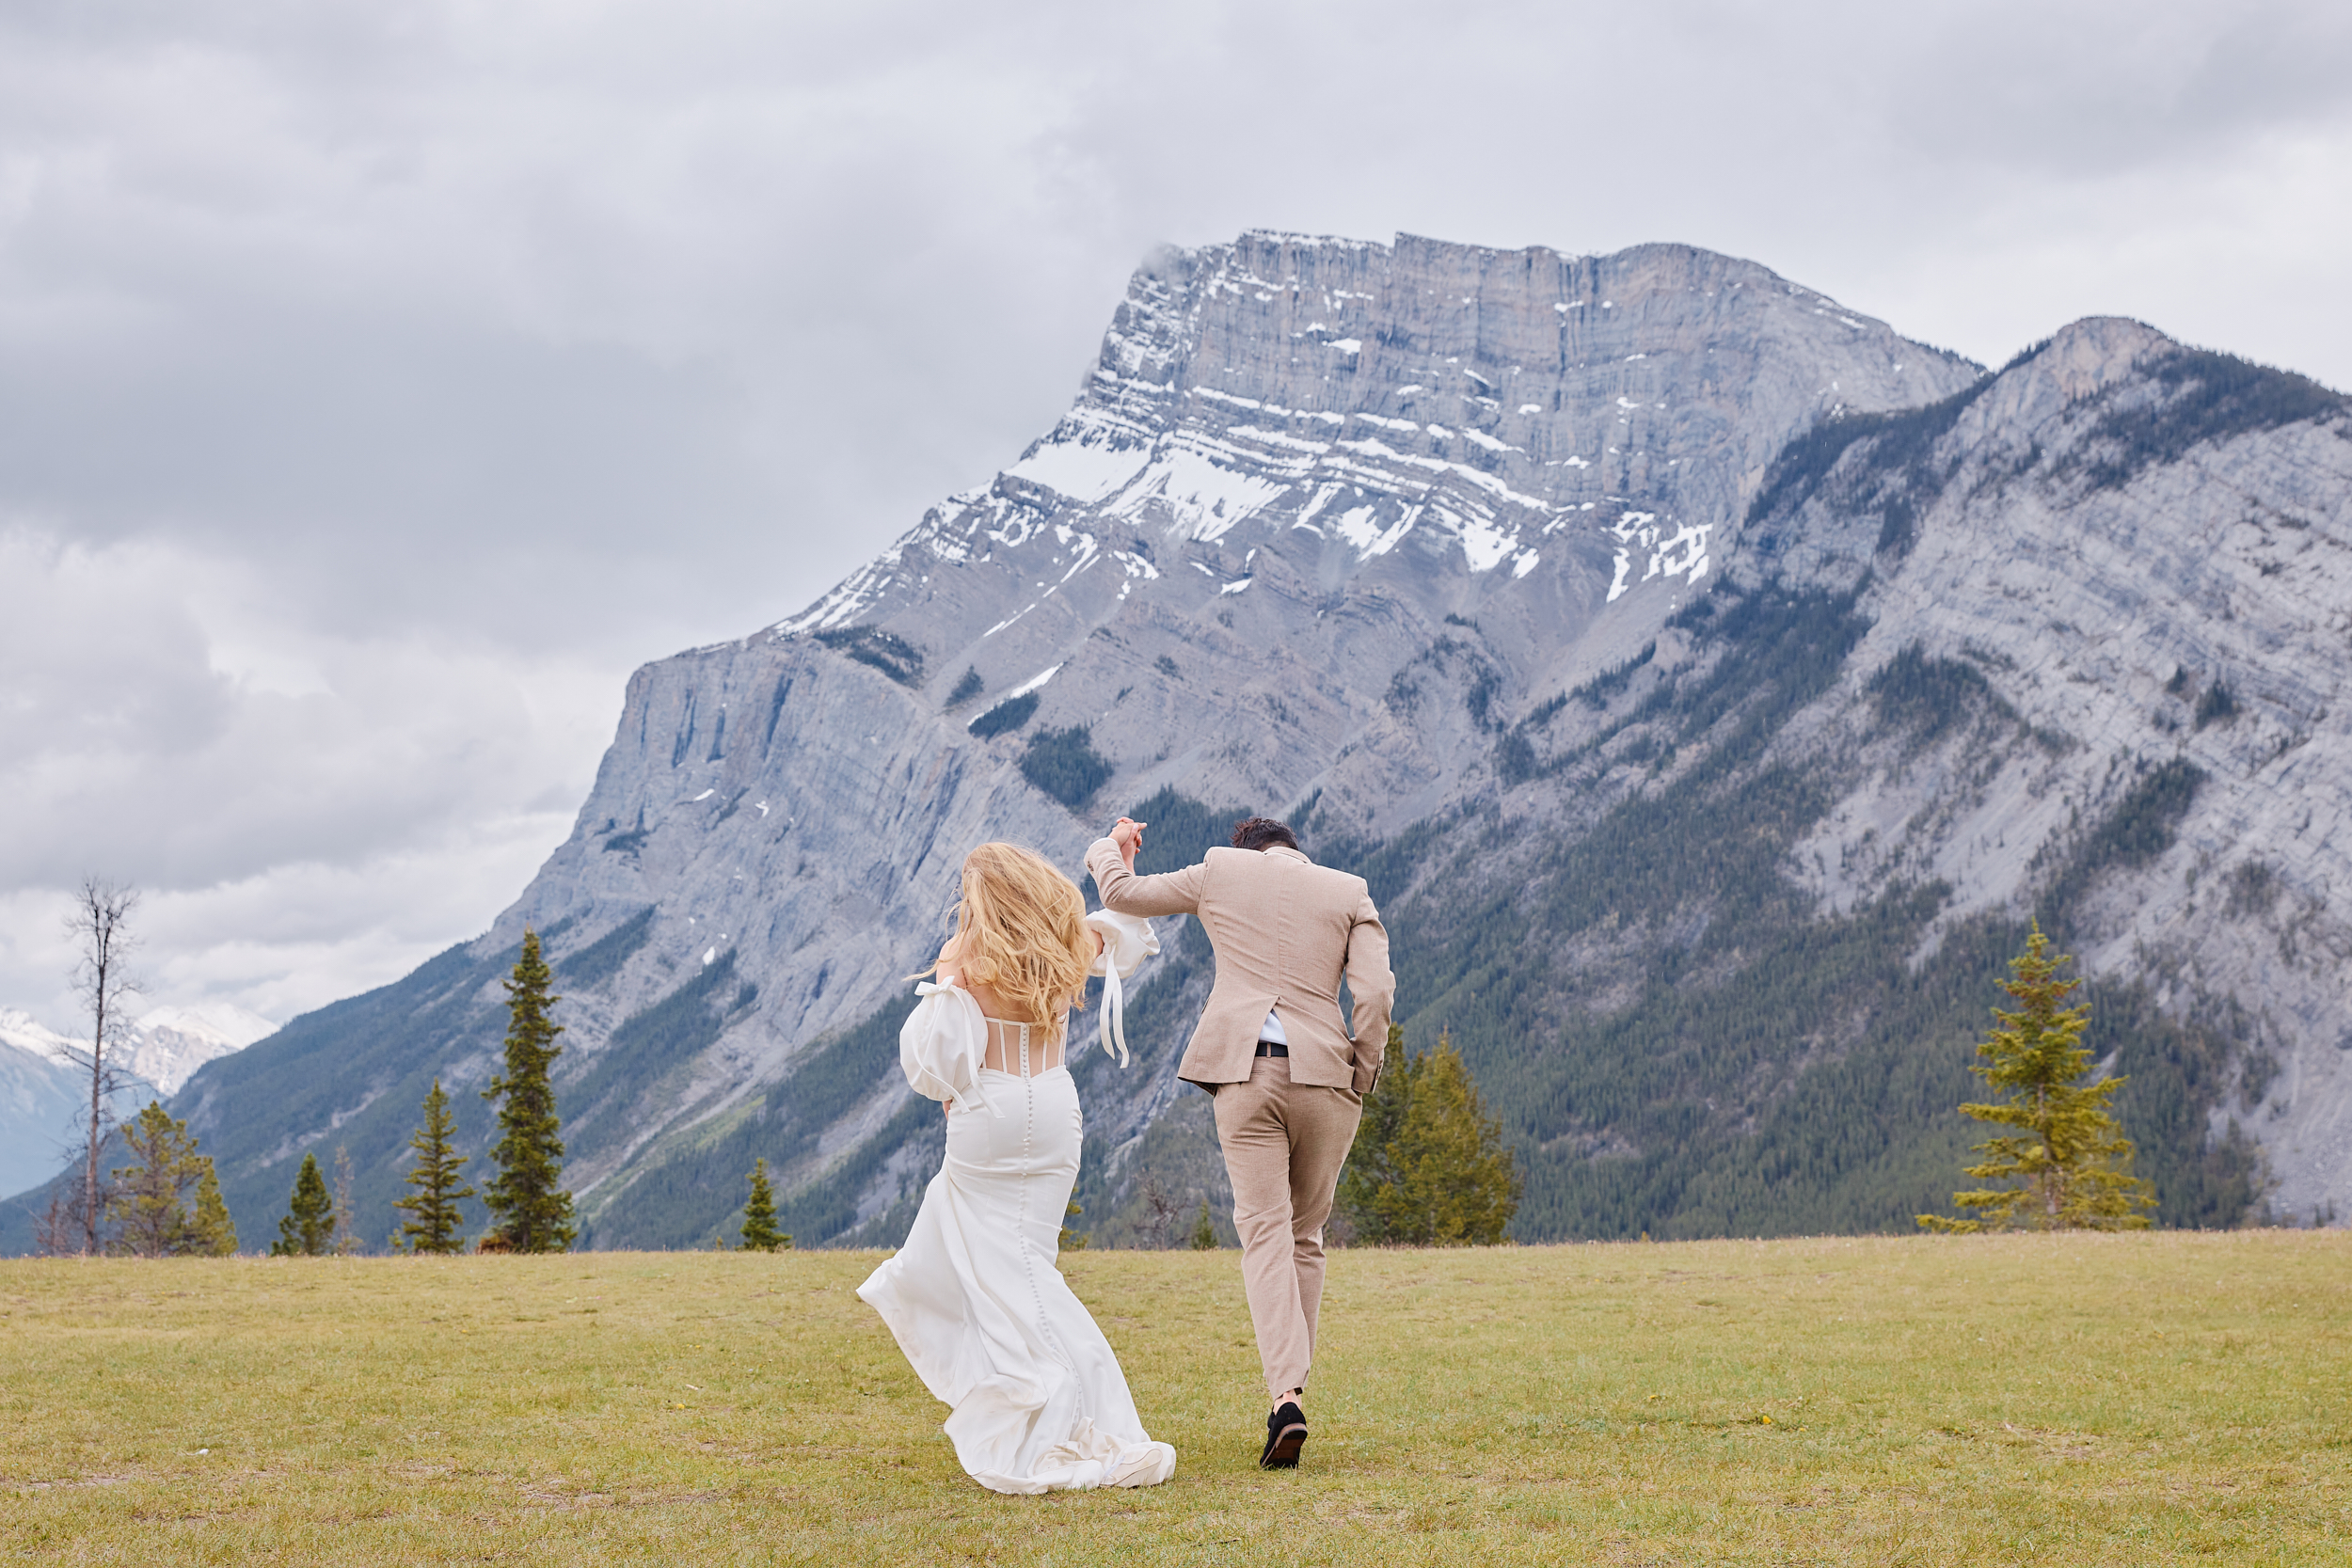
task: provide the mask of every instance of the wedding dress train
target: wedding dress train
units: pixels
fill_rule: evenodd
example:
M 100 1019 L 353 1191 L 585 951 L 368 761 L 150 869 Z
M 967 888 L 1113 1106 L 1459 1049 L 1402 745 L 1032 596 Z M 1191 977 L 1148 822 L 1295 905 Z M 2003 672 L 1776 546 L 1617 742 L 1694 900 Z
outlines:
M 967 1473 L 991 1490 L 1012 1493 L 1158 1483 L 1173 1474 L 1176 1451 L 1145 1433 L 1114 1352 L 1057 1268 L 1059 1232 L 1079 1164 L 1083 1117 L 1068 1067 L 1035 1071 L 1046 1036 L 1043 1026 L 984 1019 L 975 999 L 959 986 L 926 984 L 901 1036 L 901 1064 L 916 1092 L 952 1102 L 944 1164 L 930 1184 L 905 1244 L 860 1287 L 858 1294 L 881 1315 L 927 1388 L 952 1410 L 943 1426 Z M 1104 936 L 1102 1043 L 1124 1057 L 1118 993 L 1120 978 L 1158 946 L 1146 922 L 1102 912 L 1089 919 Z M 991 1034 L 1016 1072 L 984 1068 Z

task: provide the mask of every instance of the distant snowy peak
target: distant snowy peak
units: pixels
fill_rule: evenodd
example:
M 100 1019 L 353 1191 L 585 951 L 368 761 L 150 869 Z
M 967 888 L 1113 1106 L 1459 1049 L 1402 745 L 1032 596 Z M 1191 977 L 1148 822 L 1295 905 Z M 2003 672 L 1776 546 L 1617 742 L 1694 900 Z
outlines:
M 243 1049 L 277 1031 L 278 1025 L 262 1016 L 230 1003 L 209 1003 L 192 1006 L 163 1006 L 150 1010 L 138 1019 L 135 1027 L 144 1032 L 166 1031 L 219 1041 L 226 1047 L 223 1054 Z
M 19 1009 L 0 1007 L 0 1041 L 49 1061 L 62 1063 L 68 1060 L 74 1042 L 42 1025 L 28 1013 Z
M 135 1022 L 119 1066 L 167 1096 L 177 1092 L 202 1064 L 236 1053 L 275 1032 L 278 1025 L 262 1016 L 229 1003 L 210 1003 L 192 1006 L 165 1006 L 151 1009 Z M 83 1042 L 50 1029 L 21 1009 L 0 1008 L 0 1041 L 54 1063 L 69 1064 Z
M 167 1095 L 174 1094 L 205 1063 L 238 1052 L 276 1032 L 278 1026 L 267 1019 L 229 1003 L 211 1003 L 188 1007 L 162 1006 L 146 1013 L 135 1024 L 126 1065 Z

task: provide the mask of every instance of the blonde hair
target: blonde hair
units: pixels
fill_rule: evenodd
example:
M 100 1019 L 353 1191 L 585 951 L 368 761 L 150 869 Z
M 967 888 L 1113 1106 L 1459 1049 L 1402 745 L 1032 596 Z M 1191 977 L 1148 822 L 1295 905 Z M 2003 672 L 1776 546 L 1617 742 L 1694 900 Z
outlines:
M 972 849 L 962 864 L 961 899 L 953 927 L 956 947 L 952 966 L 963 979 L 991 988 L 1020 1016 L 1058 1027 L 1064 1007 L 1082 1005 L 1094 950 L 1083 923 L 1086 908 L 1078 889 L 1066 876 L 1031 849 L 994 841 Z M 937 961 L 923 973 L 936 973 Z

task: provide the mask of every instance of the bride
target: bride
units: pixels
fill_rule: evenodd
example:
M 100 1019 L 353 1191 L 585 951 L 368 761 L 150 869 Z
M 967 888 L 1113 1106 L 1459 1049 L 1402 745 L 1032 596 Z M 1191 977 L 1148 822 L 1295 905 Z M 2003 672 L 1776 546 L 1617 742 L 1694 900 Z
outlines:
M 1175 1449 L 1145 1433 L 1112 1348 L 1056 1268 L 1060 1227 L 1078 1170 L 1083 1119 L 1065 1057 L 1067 1009 L 1079 1003 L 1089 973 L 1105 976 L 1101 1044 L 1125 1060 L 1120 981 L 1158 947 L 1147 922 L 1104 911 L 1087 917 L 1077 887 L 1035 852 L 992 842 L 966 856 L 957 924 L 901 1033 L 901 1064 L 916 1092 L 946 1102 L 946 1151 L 903 1247 L 873 1273 L 857 1293 L 882 1316 L 929 1390 L 953 1408 L 944 1426 L 966 1472 L 986 1487 L 1007 1493 L 1159 1484 L 1174 1473 Z

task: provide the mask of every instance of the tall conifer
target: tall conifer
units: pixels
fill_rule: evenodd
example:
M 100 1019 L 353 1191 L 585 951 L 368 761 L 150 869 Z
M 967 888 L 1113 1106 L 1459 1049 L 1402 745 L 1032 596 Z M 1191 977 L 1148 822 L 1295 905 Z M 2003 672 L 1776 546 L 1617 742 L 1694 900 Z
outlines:
M 1972 1147 L 1987 1159 L 1963 1172 L 1980 1180 L 2011 1180 L 2019 1185 L 1954 1194 L 1955 1205 L 1983 1216 L 1970 1220 L 1926 1214 L 1915 1216 L 1921 1227 L 1947 1233 L 2005 1228 L 2116 1230 L 2146 1227 L 2152 1222 L 2142 1211 L 2155 1206 L 2150 1183 L 2127 1174 L 2135 1146 L 2123 1134 L 2108 1102 L 2124 1077 L 2080 1083 L 2090 1065 L 2090 1052 L 2079 1042 L 2091 1012 L 2089 1003 L 2063 1005 L 2082 982 L 2057 978 L 2069 957 L 2050 957 L 2037 922 L 2003 989 L 2021 1004 L 2018 1012 L 1994 1011 L 1999 1026 L 1978 1048 L 1985 1062 L 1970 1069 L 2008 1099 L 1998 1103 L 1966 1103 L 1959 1109 L 1972 1117 L 2019 1130 Z
M 419 1253 L 450 1254 L 463 1250 L 462 1221 L 457 1200 L 477 1195 L 470 1185 L 459 1185 L 459 1170 L 469 1159 L 454 1154 L 450 1143 L 453 1129 L 447 1098 L 437 1076 L 423 1103 L 424 1123 L 412 1136 L 410 1147 L 417 1154 L 405 1182 L 418 1190 L 409 1196 L 394 1200 L 393 1207 L 412 1216 L 401 1225 L 397 1242 L 406 1250 Z
M 485 1099 L 500 1100 L 499 1120 L 501 1136 L 491 1155 L 499 1170 L 481 1196 L 495 1218 L 492 1250 L 535 1253 L 565 1251 L 576 1238 L 571 1196 L 559 1186 L 564 1152 L 549 1070 L 561 1049 L 554 1041 L 564 1029 L 549 1017 L 558 997 L 550 993 L 551 972 L 544 960 L 536 930 L 527 929 L 512 978 L 505 983 L 510 1013 L 504 1072 L 483 1092 Z
M 278 1239 L 271 1243 L 270 1255 L 274 1257 L 324 1256 L 332 1250 L 335 1227 L 332 1197 L 313 1152 L 306 1151 L 290 1200 L 290 1212 L 280 1219 Z
M 1522 1183 L 1497 1120 L 1489 1116 L 1465 1063 L 1443 1033 L 1436 1047 L 1413 1057 L 1405 1053 L 1402 1027 L 1391 1025 L 1384 1069 L 1370 1096 L 1336 1196 L 1359 1242 L 1374 1244 L 1443 1245 L 1496 1244 L 1515 1213 Z
M 757 1160 L 750 1178 L 750 1193 L 745 1207 L 740 1235 L 740 1249 L 771 1252 L 791 1249 L 792 1238 L 777 1229 L 773 1195 L 763 1156 Z
M 233 1221 L 225 1204 L 211 1158 L 203 1157 L 189 1251 L 199 1255 L 223 1257 L 235 1255 L 237 1237 Z

